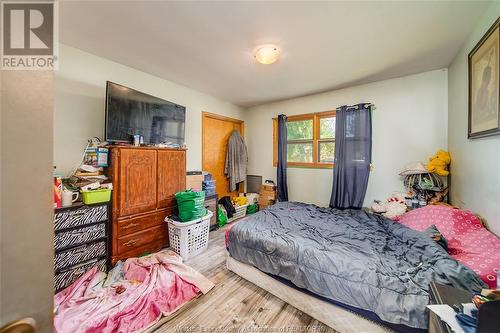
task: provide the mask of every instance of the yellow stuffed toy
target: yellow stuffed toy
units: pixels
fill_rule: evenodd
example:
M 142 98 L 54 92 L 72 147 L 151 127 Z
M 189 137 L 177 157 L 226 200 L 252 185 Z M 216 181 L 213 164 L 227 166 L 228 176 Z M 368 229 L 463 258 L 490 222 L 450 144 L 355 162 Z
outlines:
M 428 171 L 436 174 L 442 176 L 447 176 L 449 175 L 448 166 L 451 162 L 451 158 L 449 153 L 443 150 L 438 150 L 436 154 L 433 156 L 429 158 L 429 162 L 426 167 Z

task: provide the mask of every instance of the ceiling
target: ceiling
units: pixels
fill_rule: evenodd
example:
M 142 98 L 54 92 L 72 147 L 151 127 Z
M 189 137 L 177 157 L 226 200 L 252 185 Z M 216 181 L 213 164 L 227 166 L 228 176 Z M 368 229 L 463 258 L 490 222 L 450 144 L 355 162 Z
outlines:
M 61 1 L 60 6 L 60 39 L 63 43 L 246 107 L 289 98 L 441 68 L 448 67 L 489 2 L 438 1 L 422 2 L 308 2 L 198 2 L 130 1 L 126 2 L 100 1 Z M 252 52 L 257 45 L 274 43 L 282 49 L 282 58 L 272 65 L 262 65 L 255 62 Z

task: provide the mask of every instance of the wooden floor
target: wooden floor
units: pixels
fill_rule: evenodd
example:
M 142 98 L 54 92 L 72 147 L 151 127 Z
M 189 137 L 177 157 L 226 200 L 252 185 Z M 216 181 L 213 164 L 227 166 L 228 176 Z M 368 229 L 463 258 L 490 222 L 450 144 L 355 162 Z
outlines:
M 226 269 L 225 264 L 224 229 L 222 228 L 210 233 L 209 247 L 206 252 L 185 262 L 186 264 L 196 269 L 215 283 L 215 287 L 208 293 L 190 302 L 170 317 L 167 322 L 154 331 L 155 333 L 178 332 L 205 332 L 209 333 L 226 332 L 264 332 L 268 333 L 295 332 L 325 332 L 334 333 L 335 331 L 289 305 L 267 292 Z

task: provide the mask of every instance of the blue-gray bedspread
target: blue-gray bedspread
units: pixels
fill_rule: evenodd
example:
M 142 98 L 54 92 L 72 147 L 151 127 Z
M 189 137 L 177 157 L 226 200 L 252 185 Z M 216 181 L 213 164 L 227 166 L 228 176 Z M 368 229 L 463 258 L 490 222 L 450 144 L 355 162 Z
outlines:
M 427 328 L 427 315 L 425 308 L 428 303 L 428 288 L 430 280 L 471 291 L 478 291 L 486 286 L 474 272 L 448 255 L 444 250 L 426 235 L 380 216 L 357 210 L 340 210 L 299 203 L 285 202 L 276 204 L 239 222 L 230 229 L 228 251 L 234 259 L 254 266 L 262 271 L 287 279 L 298 287 L 306 289 L 318 295 L 358 308 L 374 312 L 384 321 L 416 328 Z

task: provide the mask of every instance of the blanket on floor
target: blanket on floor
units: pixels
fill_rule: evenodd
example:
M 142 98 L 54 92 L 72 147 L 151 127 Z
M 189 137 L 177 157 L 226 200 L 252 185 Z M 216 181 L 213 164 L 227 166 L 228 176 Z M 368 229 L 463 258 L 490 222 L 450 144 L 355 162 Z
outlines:
M 196 297 L 200 292 L 205 294 L 215 285 L 200 273 L 182 263 L 182 258 L 172 251 L 166 250 L 144 257 L 127 259 L 124 264 L 119 264 L 107 275 L 103 272 L 99 272 L 96 267 L 90 270 L 77 280 L 69 287 L 55 295 L 54 304 L 55 308 L 54 331 L 59 333 L 100 332 L 140 332 L 154 325 L 161 317 L 173 313 L 188 301 Z

